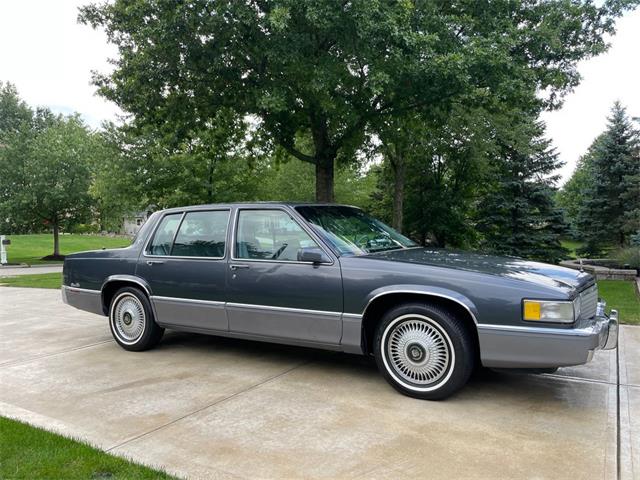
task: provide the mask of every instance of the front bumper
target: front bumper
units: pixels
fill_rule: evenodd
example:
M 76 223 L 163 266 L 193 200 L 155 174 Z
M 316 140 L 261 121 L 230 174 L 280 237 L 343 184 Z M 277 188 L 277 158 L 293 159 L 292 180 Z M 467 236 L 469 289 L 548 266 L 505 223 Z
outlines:
M 565 329 L 542 327 L 487 325 L 479 325 L 478 330 L 482 364 L 487 367 L 498 368 L 553 368 L 588 363 L 597 349 L 610 350 L 616 348 L 618 341 L 618 313 L 613 309 L 608 316 L 605 312 L 605 303 L 600 301 L 595 318 L 580 320 L 572 329 Z

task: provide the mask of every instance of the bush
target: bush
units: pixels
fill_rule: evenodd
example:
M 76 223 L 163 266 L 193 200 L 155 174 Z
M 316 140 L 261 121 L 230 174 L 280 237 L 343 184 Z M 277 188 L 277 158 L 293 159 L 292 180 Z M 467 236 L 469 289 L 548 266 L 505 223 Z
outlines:
M 70 233 L 83 234 L 92 234 L 99 233 L 99 225 L 95 224 L 75 224 L 69 228 Z
M 628 265 L 633 269 L 640 269 L 640 247 L 631 247 L 627 248 L 622 248 L 613 253 L 612 258 L 615 258 L 621 266 Z

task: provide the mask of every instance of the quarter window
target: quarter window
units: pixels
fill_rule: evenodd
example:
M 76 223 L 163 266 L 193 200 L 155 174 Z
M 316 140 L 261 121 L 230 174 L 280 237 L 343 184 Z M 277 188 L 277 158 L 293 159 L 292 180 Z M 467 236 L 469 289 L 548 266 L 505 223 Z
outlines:
M 179 225 L 182 213 L 175 214 L 170 214 L 165 216 L 161 221 L 156 231 L 153 239 L 148 249 L 148 253 L 152 255 L 170 255 L 172 243 L 177 229 Z
M 207 257 L 215 257 L 219 258 L 224 257 L 229 211 L 197 211 L 187 213 L 179 229 L 170 255 L 174 256 Z
M 236 239 L 236 258 L 249 259 L 297 261 L 299 249 L 305 247 L 318 247 L 317 243 L 284 211 L 274 210 L 241 210 L 239 214 Z

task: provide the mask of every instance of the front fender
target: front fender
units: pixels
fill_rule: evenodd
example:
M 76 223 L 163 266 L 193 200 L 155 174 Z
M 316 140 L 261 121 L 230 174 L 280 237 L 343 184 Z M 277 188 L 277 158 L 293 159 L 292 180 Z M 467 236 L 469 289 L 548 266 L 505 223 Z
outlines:
M 394 285 L 381 287 L 370 292 L 365 299 L 365 306 L 362 312 L 362 316 L 364 317 L 369 306 L 377 299 L 385 295 L 406 293 L 404 294 L 414 294 L 425 295 L 443 298 L 456 302 L 468 311 L 476 325 L 478 324 L 478 311 L 474 303 L 467 297 L 453 290 L 434 286 L 416 285 L 407 284 L 409 285 Z

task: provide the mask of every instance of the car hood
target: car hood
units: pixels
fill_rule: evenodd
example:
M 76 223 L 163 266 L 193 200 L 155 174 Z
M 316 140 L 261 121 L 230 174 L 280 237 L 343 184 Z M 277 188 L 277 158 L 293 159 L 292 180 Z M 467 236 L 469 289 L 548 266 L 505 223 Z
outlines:
M 462 270 L 511 278 L 551 287 L 570 288 L 580 290 L 593 282 L 593 278 L 590 274 L 567 268 L 539 262 L 528 261 L 521 258 L 486 255 L 477 253 L 451 250 L 422 248 L 407 248 L 409 249 L 394 250 L 369 254 L 364 257 L 397 262 L 418 264 Z

